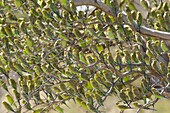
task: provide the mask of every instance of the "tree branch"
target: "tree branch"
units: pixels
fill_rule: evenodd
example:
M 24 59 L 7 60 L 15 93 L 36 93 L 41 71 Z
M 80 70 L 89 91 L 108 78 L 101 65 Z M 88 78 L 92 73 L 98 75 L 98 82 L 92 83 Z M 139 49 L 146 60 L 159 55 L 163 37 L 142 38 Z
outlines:
M 134 23 L 134 30 L 140 32 L 140 34 L 149 36 L 154 37 L 158 39 L 166 40 L 170 40 L 170 33 L 162 31 L 154 30 L 150 28 L 148 28 L 144 26 L 140 26 L 140 31 L 137 30 L 139 29 L 137 23 Z M 105 4 L 102 2 L 101 1 L 95 2 L 95 0 L 73 0 L 75 5 L 78 6 L 85 5 L 89 5 L 94 6 L 100 9 L 106 13 L 115 17 L 116 14 L 114 14 L 110 7 Z M 123 16 L 125 21 L 126 23 L 127 21 L 128 20 L 126 15 Z
M 158 39 L 169 40 L 170 40 L 170 33 L 168 32 L 161 31 L 150 29 L 152 28 L 148 28 L 144 26 L 140 26 L 140 30 L 139 33 L 141 33 L 143 35 L 154 37 Z M 134 23 L 135 29 L 136 31 L 138 29 L 137 24 L 138 23 Z

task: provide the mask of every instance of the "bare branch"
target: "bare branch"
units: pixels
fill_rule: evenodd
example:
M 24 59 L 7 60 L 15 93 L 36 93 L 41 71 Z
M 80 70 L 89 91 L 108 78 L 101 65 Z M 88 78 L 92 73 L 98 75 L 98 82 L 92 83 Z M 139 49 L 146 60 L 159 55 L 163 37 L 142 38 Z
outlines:
M 144 26 L 140 26 L 140 31 L 139 32 L 143 35 L 154 37 L 158 39 L 169 40 L 170 40 L 170 33 L 168 32 L 161 31 L 150 29 L 152 28 L 148 28 Z M 134 24 L 136 31 L 138 29 L 137 24 L 138 23 L 134 23 L 135 25 Z

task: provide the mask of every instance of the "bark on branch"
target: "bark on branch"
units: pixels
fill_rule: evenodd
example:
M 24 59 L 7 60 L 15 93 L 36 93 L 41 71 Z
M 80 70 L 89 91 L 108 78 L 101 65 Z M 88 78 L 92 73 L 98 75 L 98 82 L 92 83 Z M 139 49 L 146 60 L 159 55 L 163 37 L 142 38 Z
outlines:
M 85 5 L 89 5 L 94 6 L 100 9 L 106 13 L 115 17 L 115 15 L 111 9 L 111 8 L 107 6 L 107 5 L 100 1 L 99 0 L 96 4 L 95 0 L 73 0 L 74 4 L 77 6 Z M 140 30 L 139 32 L 143 35 L 145 35 L 157 38 L 158 39 L 166 40 L 170 40 L 170 33 L 168 32 L 160 31 L 145 27 L 146 26 L 140 26 Z M 136 23 L 134 23 L 134 26 L 136 27 L 134 27 L 137 32 L 139 28 L 138 28 Z M 127 17 L 125 15 L 124 17 L 125 21 L 127 21 Z

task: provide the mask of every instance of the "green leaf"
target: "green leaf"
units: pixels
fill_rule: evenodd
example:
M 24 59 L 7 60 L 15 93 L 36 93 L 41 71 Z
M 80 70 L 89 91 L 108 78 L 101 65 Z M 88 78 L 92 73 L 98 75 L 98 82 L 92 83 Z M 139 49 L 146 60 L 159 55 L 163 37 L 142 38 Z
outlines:
M 33 45 L 34 44 L 32 39 L 28 37 L 27 36 L 26 41 L 28 47 L 32 47 Z
M 64 113 L 64 109 L 57 105 L 52 106 L 54 107 L 54 109 L 60 113 Z
M 14 0 L 14 3 L 18 9 L 22 4 L 22 0 Z
M 17 84 L 15 80 L 11 78 L 10 80 L 9 78 L 10 83 L 12 87 L 12 88 L 17 89 Z
M 123 78 L 123 81 L 126 82 L 130 80 L 130 78 L 131 77 L 127 76 Z
M 70 40 L 66 37 L 66 35 L 62 33 L 61 33 L 59 35 L 60 38 L 65 40 L 68 41 Z
M 107 33 L 109 38 L 114 39 L 115 37 L 115 36 L 110 28 Z
M 14 100 L 11 95 L 7 94 L 6 93 L 6 97 L 7 99 L 10 104 L 15 106 L 16 108 L 16 103 L 15 105 Z
M 112 0 L 105 0 L 105 4 L 110 7 L 113 7 L 110 2 Z
M 162 98 L 166 98 L 163 96 L 154 94 L 155 97 L 161 99 Z
M 66 8 L 67 6 L 67 0 L 60 0 L 61 4 L 65 6 Z
M 102 45 L 97 45 L 97 49 L 100 54 L 102 51 L 104 51 L 104 49 Z
M 0 87 L 1 87 L 7 91 L 8 93 L 8 88 L 6 82 L 4 80 L 0 80 Z
M 3 101 L 2 103 L 5 108 L 9 111 L 15 112 L 13 109 L 7 102 Z

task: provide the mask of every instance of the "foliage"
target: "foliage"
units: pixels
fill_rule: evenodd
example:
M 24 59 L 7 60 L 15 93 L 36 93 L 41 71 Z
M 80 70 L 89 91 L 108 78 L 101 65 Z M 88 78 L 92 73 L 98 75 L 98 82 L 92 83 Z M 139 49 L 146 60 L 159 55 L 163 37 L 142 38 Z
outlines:
M 148 12 L 147 18 L 142 18 L 141 12 L 137 10 L 134 4 L 131 0 L 122 0 L 118 5 L 117 0 L 105 0 L 104 3 L 112 9 L 116 16 L 109 15 L 97 7 L 91 12 L 88 7 L 83 11 L 77 9 L 72 0 L 67 4 L 65 0 L 60 1 L 56 0 L 0 0 L 0 6 L 0 73 L 3 74 L 0 81 L 0 85 L 7 93 L 6 98 L 8 99 L 2 103 L 7 110 L 12 112 L 19 113 L 29 111 L 33 111 L 34 113 L 47 112 L 52 109 L 62 113 L 65 111 L 60 106 L 64 104 L 67 106 L 66 101 L 73 100 L 80 105 L 86 110 L 92 112 L 101 113 L 100 108 L 107 97 L 114 94 L 120 98 L 120 101 L 116 103 L 121 110 L 138 108 L 138 110 L 143 109 L 152 110 L 150 107 L 154 105 L 160 98 L 167 98 L 170 75 L 169 61 L 170 51 L 164 40 L 158 40 L 153 37 L 140 34 L 140 26 L 144 25 L 153 29 L 170 32 L 170 16 L 170 4 L 166 2 L 159 3 L 155 0 L 141 0 L 141 4 Z M 134 30 L 133 22 L 138 24 L 138 31 Z M 10 71 L 17 73 L 16 77 L 9 76 Z M 133 85 L 133 81 L 139 80 L 139 86 Z M 128 24 L 124 20 L 124 13 L 128 19 Z

